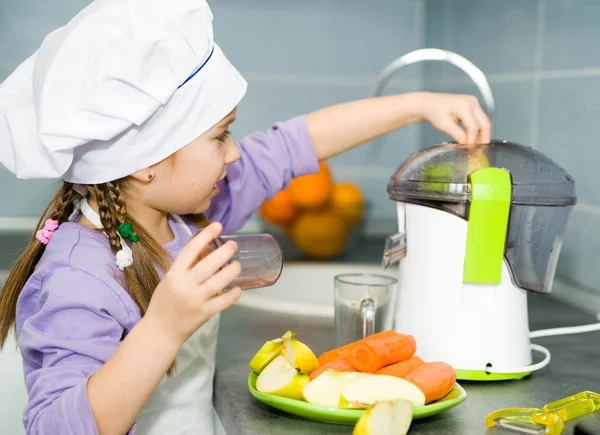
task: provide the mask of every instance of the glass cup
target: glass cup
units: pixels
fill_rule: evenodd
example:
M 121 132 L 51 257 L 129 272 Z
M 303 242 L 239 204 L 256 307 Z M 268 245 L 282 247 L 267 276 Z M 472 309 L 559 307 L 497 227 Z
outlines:
M 239 248 L 230 261 L 239 261 L 241 266 L 241 273 L 225 290 L 233 288 L 237 286 L 244 290 L 271 286 L 278 280 L 281 274 L 283 265 L 283 254 L 279 244 L 273 236 L 269 234 L 237 234 L 218 237 L 213 243 L 214 250 L 229 240 L 235 241 Z
M 364 338 L 375 333 L 393 328 L 394 308 L 395 303 L 397 279 L 388 276 L 373 274 L 345 274 L 334 276 L 334 316 L 336 339 L 336 343 L 338 347 Z

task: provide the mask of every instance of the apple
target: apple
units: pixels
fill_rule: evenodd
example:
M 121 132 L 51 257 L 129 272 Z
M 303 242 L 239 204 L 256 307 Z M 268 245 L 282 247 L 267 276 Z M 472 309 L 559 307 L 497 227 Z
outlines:
M 362 373 L 358 373 L 353 378 L 345 382 L 342 386 L 342 396 L 348 403 L 348 407 L 353 408 L 365 408 L 379 401 L 391 401 L 400 399 L 404 399 L 410 401 L 414 407 L 422 407 L 425 403 L 425 395 L 417 386 L 410 382 L 395 376 Z
M 303 400 L 302 391 L 310 382 L 308 376 L 295 367 L 282 355 L 279 355 L 274 359 L 262 370 L 257 379 L 256 387 L 259 392 L 290 398 L 298 400 Z
M 357 374 L 353 372 L 338 372 L 330 370 L 326 370 L 316 378 L 311 381 L 303 390 L 303 396 L 306 401 L 313 404 L 329 408 L 347 408 L 347 401 L 342 397 L 341 390 L 343 384 Z
M 263 345 L 255 355 L 250 362 L 249 366 L 254 373 L 260 374 L 265 367 L 279 355 L 281 354 L 284 347 L 283 339 L 280 338 L 265 342 Z
M 284 348 L 284 357 L 295 367 L 299 368 L 302 373 L 309 375 L 317 368 L 320 366 L 317 358 L 310 348 L 303 343 L 295 339 L 295 333 L 289 331 L 283 336 Z
M 413 410 L 413 406 L 411 402 L 403 399 L 387 402 L 377 402 L 368 408 L 359 419 L 354 428 L 352 435 L 405 435 L 408 431 L 412 422 Z
M 304 374 L 310 375 L 319 365 L 317 358 L 309 347 L 295 338 L 296 332 L 292 331 L 288 331 L 281 337 L 265 342 L 249 363 L 251 370 L 257 374 L 260 374 L 264 368 L 278 356 L 283 354 L 286 358 L 294 367 L 298 367 Z

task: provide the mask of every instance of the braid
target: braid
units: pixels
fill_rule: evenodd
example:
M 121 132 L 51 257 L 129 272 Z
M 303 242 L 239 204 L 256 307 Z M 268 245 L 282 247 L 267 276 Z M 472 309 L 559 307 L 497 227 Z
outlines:
M 121 193 L 119 183 L 114 184 L 112 183 L 108 183 L 108 192 L 111 199 L 111 204 L 113 207 L 118 219 L 121 224 L 127 221 L 127 215 L 125 202 Z
M 73 188 L 73 184 L 64 182 L 56 197 L 54 208 L 49 217 L 51 219 L 56 220 L 60 223 L 67 221 L 74 208 L 74 201 L 79 195 Z
M 111 248 L 115 253 L 121 250 L 121 243 L 118 234 L 118 227 L 120 223 L 117 219 L 116 213 L 114 213 L 114 206 L 111 197 L 109 183 L 106 183 L 92 186 L 92 191 L 98 205 L 100 219 L 105 232 L 108 235 Z

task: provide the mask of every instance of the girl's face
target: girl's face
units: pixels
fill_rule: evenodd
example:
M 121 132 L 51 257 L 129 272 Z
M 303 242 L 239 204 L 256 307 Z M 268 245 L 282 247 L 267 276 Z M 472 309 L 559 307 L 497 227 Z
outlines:
M 134 201 L 164 213 L 172 213 L 181 215 L 202 213 L 208 209 L 211 199 L 219 192 L 215 184 L 226 176 L 226 166 L 230 163 L 237 161 L 240 157 L 239 151 L 229 136 L 229 127 L 235 121 L 236 108 L 210 129 L 168 158 L 151 167 L 133 174 L 132 177 L 135 181 Z

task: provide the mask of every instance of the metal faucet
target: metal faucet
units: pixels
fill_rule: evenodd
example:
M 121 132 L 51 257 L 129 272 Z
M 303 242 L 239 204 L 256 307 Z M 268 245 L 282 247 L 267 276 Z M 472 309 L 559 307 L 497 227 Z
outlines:
M 409 65 L 424 61 L 445 61 L 461 69 L 471 78 L 478 88 L 484 99 L 487 114 L 493 127 L 494 121 L 495 104 L 491 88 L 483 72 L 467 59 L 456 53 L 445 50 L 433 48 L 416 49 L 396 59 L 385 67 L 378 79 L 374 91 L 373 96 L 380 96 L 385 86 L 392 76 L 400 70 Z

